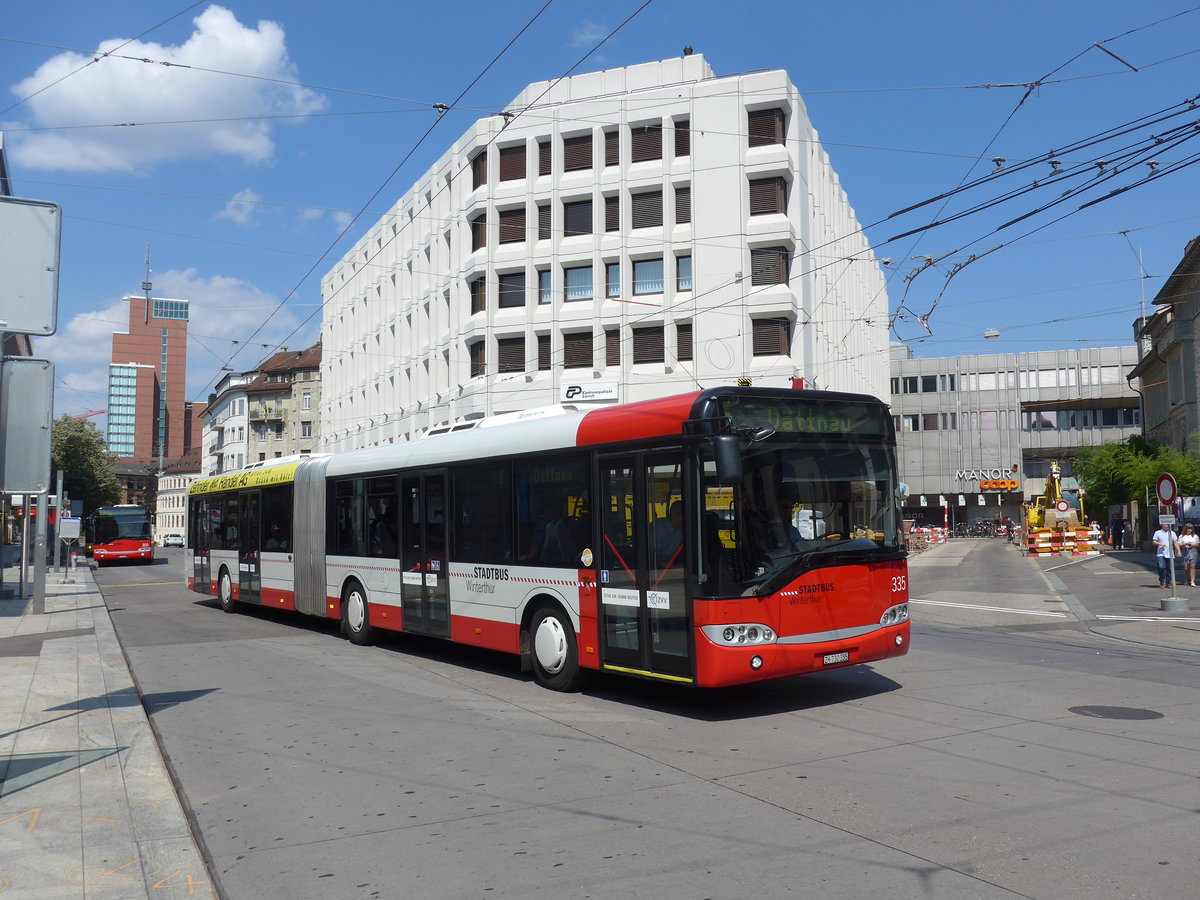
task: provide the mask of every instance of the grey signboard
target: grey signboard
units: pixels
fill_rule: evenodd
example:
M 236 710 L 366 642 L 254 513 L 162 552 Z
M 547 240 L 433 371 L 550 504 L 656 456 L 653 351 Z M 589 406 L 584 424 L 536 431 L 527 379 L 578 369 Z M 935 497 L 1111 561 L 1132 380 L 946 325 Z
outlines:
M 0 491 L 19 493 L 40 493 L 50 490 L 50 467 L 54 366 L 49 360 L 26 357 L 13 357 L 4 360 L 0 369 Z
M 0 332 L 48 335 L 55 333 L 57 325 L 57 304 L 61 223 L 61 209 L 56 203 L 0 196 L 0 278 Z

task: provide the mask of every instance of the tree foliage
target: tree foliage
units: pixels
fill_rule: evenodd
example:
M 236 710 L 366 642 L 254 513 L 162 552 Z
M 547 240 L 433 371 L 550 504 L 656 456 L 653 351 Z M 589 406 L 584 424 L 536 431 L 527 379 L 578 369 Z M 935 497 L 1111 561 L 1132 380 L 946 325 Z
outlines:
M 1073 467 L 1075 477 L 1085 489 L 1089 510 L 1100 511 L 1112 505 L 1135 501 L 1154 505 L 1156 482 L 1160 475 L 1169 473 L 1175 478 L 1181 496 L 1200 496 L 1200 458 L 1167 446 L 1155 446 L 1137 435 L 1122 443 L 1110 443 L 1081 449 Z
M 53 469 L 64 473 L 64 491 L 71 499 L 83 500 L 84 516 L 98 507 L 118 503 L 122 494 L 111 465 L 115 457 L 109 450 L 102 435 L 93 423 L 63 415 L 53 422 L 51 457 Z

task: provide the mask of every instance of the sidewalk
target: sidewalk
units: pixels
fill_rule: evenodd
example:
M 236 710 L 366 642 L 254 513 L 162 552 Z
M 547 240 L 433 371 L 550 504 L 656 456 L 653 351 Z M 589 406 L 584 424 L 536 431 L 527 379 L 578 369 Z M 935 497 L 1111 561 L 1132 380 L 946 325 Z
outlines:
M 0 602 L 0 892 L 6 900 L 50 900 L 99 896 L 119 898 L 215 897 L 203 858 L 195 843 L 90 568 L 79 567 L 67 584 L 62 573 L 48 572 L 44 603 L 16 597 L 19 569 L 7 567 Z

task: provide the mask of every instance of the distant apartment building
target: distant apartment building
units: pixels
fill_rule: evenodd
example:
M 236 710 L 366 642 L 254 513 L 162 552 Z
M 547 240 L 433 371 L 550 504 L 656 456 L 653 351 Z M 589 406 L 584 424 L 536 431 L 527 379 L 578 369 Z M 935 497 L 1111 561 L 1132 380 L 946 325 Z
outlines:
M 1200 450 L 1196 437 L 1200 429 L 1200 407 L 1197 395 L 1197 339 L 1200 335 L 1200 237 L 1188 242 L 1181 260 L 1152 301 L 1155 310 L 1152 315 L 1137 320 L 1134 327 L 1139 357 L 1135 373 L 1143 385 L 1144 422 L 1146 438 L 1193 454 Z
M 106 437 L 111 451 L 122 459 L 161 460 L 181 456 L 192 444 L 192 417 L 185 412 L 186 361 L 189 305 L 187 300 L 126 296 L 129 315 L 127 331 L 113 333 L 109 375 Z
M 181 458 L 166 463 L 157 477 L 157 500 L 155 512 L 154 537 L 156 543 L 161 545 L 165 535 L 170 534 L 186 535 L 187 520 L 187 495 L 190 484 L 199 477 L 201 471 L 200 462 L 200 447 L 191 450 Z
M 1021 502 L 1044 491 L 1051 462 L 1059 461 L 1064 478 L 1072 479 L 1072 465 L 1079 448 L 1124 440 L 1141 432 L 1140 396 L 1128 380 L 1136 372 L 1139 351 L 1134 346 L 915 359 L 907 346 L 892 348 L 891 403 L 897 434 L 900 475 L 907 488 L 904 515 L 927 524 L 970 522 L 980 518 L 1019 518 Z M 1018 483 L 1015 490 L 990 486 L 995 481 Z
M 323 279 L 322 448 L 334 450 L 405 440 L 442 426 L 533 407 L 639 400 L 747 380 L 758 386 L 845 389 L 887 396 L 887 319 L 884 277 L 812 126 L 799 92 L 782 70 L 717 77 L 701 55 L 690 56 L 531 84 L 499 114 L 478 120 L 362 237 Z
M 248 458 L 249 399 L 245 388 L 256 378 L 256 371 L 230 373 L 220 380 L 201 414 L 204 423 L 201 460 L 202 476 L 206 477 L 243 468 Z

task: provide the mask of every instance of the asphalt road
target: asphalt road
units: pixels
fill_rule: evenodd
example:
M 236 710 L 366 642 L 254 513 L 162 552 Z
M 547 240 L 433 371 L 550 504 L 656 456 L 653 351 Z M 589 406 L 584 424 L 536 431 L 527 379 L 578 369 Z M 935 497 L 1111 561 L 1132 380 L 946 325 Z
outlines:
M 629 680 L 606 679 L 581 694 L 557 694 L 537 687 L 509 657 L 402 636 L 373 649 L 351 646 L 329 624 L 269 611 L 225 616 L 212 601 L 186 592 L 178 549 L 154 567 L 105 568 L 96 574 L 146 704 L 212 863 L 214 879 L 226 898 L 579 898 L 910 897 L 1169 898 L 1194 896 L 1200 873 L 1196 835 L 1200 796 L 1200 689 L 1196 654 L 1117 642 L 1083 632 L 1028 561 L 999 542 L 964 542 L 953 564 L 912 564 L 913 650 L 901 659 L 758 686 L 709 693 Z

